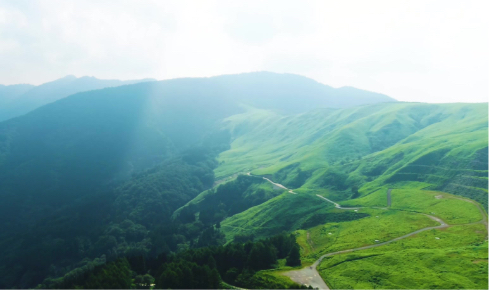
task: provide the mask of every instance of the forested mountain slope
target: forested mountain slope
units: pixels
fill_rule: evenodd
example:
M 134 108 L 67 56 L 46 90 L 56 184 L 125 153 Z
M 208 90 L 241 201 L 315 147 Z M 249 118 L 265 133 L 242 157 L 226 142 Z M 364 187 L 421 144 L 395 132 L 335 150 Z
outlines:
M 70 75 L 63 78 L 37 86 L 29 85 L 14 85 L 6 86 L 0 85 L 0 121 L 2 121 L 25 114 L 39 107 L 79 92 L 94 90 L 110 87 L 133 84 L 141 82 L 154 81 L 154 79 L 132 80 L 127 81 L 113 80 L 103 80 L 87 76 L 78 78 L 74 76 Z
M 260 101 L 277 104 L 277 111 L 287 110 L 278 100 L 290 107 L 302 103 L 318 106 L 336 102 L 335 96 L 327 94 L 334 89 L 300 76 L 265 73 L 258 73 L 198 79 L 180 79 L 158 82 L 152 82 L 79 93 L 40 108 L 22 117 L 0 123 L 0 176 L 2 192 L 21 203 L 25 202 L 24 195 L 36 202 L 61 205 L 77 196 L 82 195 L 114 180 L 126 178 L 132 173 L 153 166 L 178 153 L 183 149 L 196 144 L 212 133 L 218 121 L 243 111 L 242 104 L 250 105 Z M 361 102 L 374 102 L 392 99 L 366 93 Z
M 389 221 L 377 228 L 377 233 L 385 238 L 392 238 L 433 223 L 431 219 L 413 213 L 383 212 L 379 209 L 362 212 L 339 212 L 332 203 L 326 203 L 316 195 L 328 197 L 342 204 L 385 207 L 385 191 L 390 187 L 398 195 L 420 196 L 418 191 L 405 191 L 406 187 L 444 191 L 473 199 L 487 207 L 487 151 L 488 135 L 487 104 L 440 104 L 400 103 L 386 96 L 350 88 L 335 89 L 297 75 L 261 72 L 208 78 L 189 78 L 137 84 L 77 93 L 0 124 L 0 288 L 33 287 L 47 278 L 44 285 L 54 285 L 50 279 L 66 275 L 70 279 L 83 276 L 87 269 L 124 257 L 140 257 L 155 259 L 159 254 L 182 253 L 190 248 L 214 246 L 269 237 L 282 232 L 298 231 L 298 241 L 307 255 L 303 231 L 329 224 L 328 232 L 340 227 L 344 233 L 369 226 L 378 216 Z M 366 241 L 345 238 L 335 246 L 339 248 Z M 251 275 L 244 268 L 241 279 L 223 271 L 234 281 L 243 281 Z M 324 237 L 319 246 L 332 242 Z M 294 191 L 270 183 L 270 179 Z M 391 227 L 394 222 L 400 222 L 399 228 Z
M 212 186 L 217 154 L 229 148 L 230 132 L 219 125 L 223 119 L 245 112 L 245 107 L 253 105 L 271 109 L 279 113 L 303 112 L 312 107 L 331 106 L 353 106 L 360 103 L 371 103 L 395 100 L 382 95 L 356 90 L 352 98 L 343 98 L 344 89 L 334 89 L 301 76 L 269 73 L 247 74 L 195 79 L 179 79 L 157 82 L 148 82 L 77 93 L 44 106 L 24 115 L 0 123 L 0 211 L 1 243 L 0 288 L 31 287 L 46 277 L 56 277 L 97 259 L 139 254 L 148 256 L 177 251 L 181 248 L 219 244 L 224 241 L 223 235 L 212 227 L 214 217 L 197 219 L 192 212 L 185 212 L 174 220 L 169 219 L 175 210 Z M 98 86 L 99 80 L 70 77 L 34 88 L 24 93 L 43 101 L 61 98 L 65 94 Z M 253 189 L 241 188 L 248 207 L 237 207 L 223 213 L 222 218 L 263 202 L 277 195 L 263 184 L 252 183 Z M 212 211 L 213 202 L 205 204 L 207 210 Z

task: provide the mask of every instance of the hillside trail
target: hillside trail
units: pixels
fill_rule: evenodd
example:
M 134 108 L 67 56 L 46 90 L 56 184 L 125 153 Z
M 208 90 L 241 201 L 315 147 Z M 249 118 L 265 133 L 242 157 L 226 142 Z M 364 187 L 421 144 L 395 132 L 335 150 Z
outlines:
M 422 214 L 441 224 L 437 226 L 426 227 L 388 241 L 376 244 L 350 249 L 329 253 L 323 255 L 311 265 L 299 270 L 290 271 L 282 273 L 282 274 L 291 278 L 294 282 L 319 289 L 330 289 L 319 274 L 317 267 L 324 258 L 336 255 L 383 246 L 412 236 L 425 231 L 435 229 L 440 229 L 450 227 L 447 223 L 438 217 L 426 214 Z M 357 210 L 363 208 L 372 208 L 388 210 L 391 205 L 391 189 L 388 189 L 387 194 L 387 207 L 344 207 L 333 201 L 317 194 L 316 196 L 324 200 L 333 204 L 337 209 L 350 210 Z M 467 225 L 479 223 L 483 223 L 487 230 L 487 216 L 484 210 L 480 206 L 480 205 L 473 201 L 461 198 L 456 198 L 476 205 L 482 216 L 482 220 L 478 222 L 465 224 Z M 296 194 L 296 193 L 282 185 L 274 182 L 267 178 L 261 177 L 276 186 L 284 189 L 291 193 Z M 250 172 L 246 175 L 253 176 Z

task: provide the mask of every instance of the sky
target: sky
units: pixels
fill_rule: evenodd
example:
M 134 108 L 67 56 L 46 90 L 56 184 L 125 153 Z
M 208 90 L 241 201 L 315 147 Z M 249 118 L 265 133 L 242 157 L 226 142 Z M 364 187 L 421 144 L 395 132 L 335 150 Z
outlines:
M 143 0 L 0 0 L 0 84 L 8 85 L 21 83 L 40 84 L 69 75 L 92 76 L 103 79 L 130 79 L 155 78 L 159 80 L 183 77 L 202 77 L 258 71 L 299 74 L 334 87 L 350 86 L 386 94 L 401 101 L 442 103 L 449 102 L 488 102 L 489 92 L 489 1 L 449 0 L 434 1 L 426 0 L 347 1 L 343 0 L 294 1 L 214 0 L 179 1 Z

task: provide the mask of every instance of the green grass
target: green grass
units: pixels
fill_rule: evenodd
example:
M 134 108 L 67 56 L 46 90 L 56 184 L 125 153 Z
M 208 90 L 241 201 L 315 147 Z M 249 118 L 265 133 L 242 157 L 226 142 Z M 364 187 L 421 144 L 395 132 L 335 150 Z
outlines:
M 215 171 L 217 177 L 229 176 L 237 172 L 251 171 L 255 174 L 273 174 L 292 164 L 298 164 L 303 171 L 309 172 L 310 177 L 302 187 L 313 189 L 327 187 L 337 192 L 342 190 L 334 189 L 334 179 L 324 183 L 324 173 L 328 171 L 345 173 L 347 177 L 345 183 L 348 188 L 354 185 L 363 185 L 360 191 L 364 196 L 386 185 L 406 181 L 422 182 L 434 189 L 465 196 L 476 200 L 487 208 L 487 149 L 488 139 L 487 104 L 439 104 L 393 103 L 371 105 L 339 110 L 321 109 L 298 115 L 284 116 L 264 110 L 250 109 L 245 113 L 228 118 L 224 123 L 224 127 L 232 130 L 233 140 L 230 150 L 221 153 L 219 157 L 220 165 Z M 347 194 L 337 194 L 339 199 L 347 199 Z M 291 180 L 291 176 L 286 176 L 283 181 Z
M 268 237 L 283 231 L 292 231 L 300 228 L 303 222 L 313 215 L 319 213 L 324 213 L 333 208 L 332 204 L 326 202 L 322 202 L 318 197 L 306 194 L 293 194 L 286 192 L 276 197 L 271 199 L 266 202 L 224 220 L 221 224 L 221 230 L 225 235 L 227 240 L 231 241 L 236 234 L 254 234 L 256 238 Z
M 387 191 L 389 187 L 393 187 L 391 194 L 391 209 L 411 211 L 434 215 L 440 218 L 449 224 L 462 224 L 480 221 L 482 217 L 479 210 L 476 205 L 451 194 L 445 192 L 426 190 L 421 190 L 428 184 L 417 182 L 403 182 L 390 185 L 386 185 L 367 195 L 357 199 L 347 201 L 340 203 L 344 206 L 363 206 L 368 207 L 372 206 L 385 207 L 387 204 Z
M 337 289 L 371 289 L 375 288 L 388 289 L 457 289 L 487 289 L 487 268 L 487 240 L 485 239 L 487 232 L 482 224 L 472 224 L 474 225 L 454 226 L 444 229 L 426 231 L 409 238 L 376 248 L 325 258 L 318 268 L 321 275 L 330 287 Z
M 360 209 L 359 212 L 366 212 L 372 216 L 354 221 L 335 223 L 330 223 L 318 226 L 311 229 L 297 231 L 298 235 L 297 240 L 303 251 L 301 256 L 305 265 L 312 263 L 322 255 L 328 253 L 370 245 L 376 244 L 376 239 L 380 242 L 385 242 L 426 227 L 439 225 L 440 224 L 421 214 L 399 211 L 372 209 Z M 310 237 L 308 243 L 307 236 L 308 232 Z
M 395 103 L 370 105 L 338 110 L 322 109 L 298 115 L 284 116 L 268 111 L 249 108 L 247 112 L 227 119 L 222 126 L 232 131 L 231 149 L 219 155 L 220 166 L 214 170 L 217 178 L 231 176 L 237 172 L 248 172 L 271 175 L 273 180 L 294 189 L 297 195 L 285 193 L 223 221 L 221 225 L 228 242 L 237 234 L 255 234 L 256 238 L 266 237 L 282 231 L 295 231 L 300 245 L 303 264 L 307 266 L 323 254 L 387 241 L 422 228 L 439 224 L 420 213 L 436 215 L 452 225 L 478 222 L 482 216 L 475 205 L 458 199 L 453 194 L 473 199 L 480 203 L 487 209 L 487 157 L 488 135 L 487 104 L 439 104 Z M 327 259 L 333 261 L 338 258 L 338 265 L 328 264 L 333 274 L 328 275 L 334 288 L 459 288 L 487 288 L 487 281 L 480 280 L 482 271 L 487 276 L 487 244 L 480 244 L 480 230 L 468 230 L 454 226 L 447 229 L 423 232 L 411 238 L 373 249 Z M 386 191 L 392 187 L 392 209 L 360 209 L 371 216 L 354 221 L 327 223 L 308 229 L 301 229 L 301 224 L 309 218 L 322 214 L 339 211 L 330 204 L 318 202 L 317 194 L 327 197 L 345 206 L 386 207 Z M 359 187 L 360 198 L 350 199 L 354 185 Z M 474 229 L 482 225 L 475 224 L 465 227 Z M 437 234 L 440 240 L 435 240 L 432 234 Z M 482 262 L 472 263 L 472 258 Z
M 440 218 L 449 224 L 462 224 L 480 221 L 482 217 L 476 205 L 458 198 L 448 193 L 433 191 L 406 189 L 393 189 L 391 193 L 392 201 L 391 209 L 398 209 L 411 210 L 434 215 Z
M 387 192 L 390 186 L 382 186 L 384 187 L 377 188 L 371 193 L 360 198 L 348 200 L 346 201 L 340 202 L 341 205 L 347 207 L 361 206 L 364 207 L 387 207 Z
M 250 280 L 251 285 L 251 289 L 297 289 L 299 285 L 291 280 L 290 278 L 285 276 L 281 274 L 284 270 L 263 270 L 254 274 L 254 275 Z

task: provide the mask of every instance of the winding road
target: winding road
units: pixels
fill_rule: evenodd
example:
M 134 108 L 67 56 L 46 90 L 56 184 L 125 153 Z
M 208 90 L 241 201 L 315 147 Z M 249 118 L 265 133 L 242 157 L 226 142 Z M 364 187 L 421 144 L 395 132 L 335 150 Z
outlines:
M 310 266 L 304 268 L 300 270 L 290 271 L 282 274 L 288 276 L 295 282 L 309 286 L 310 284 L 313 288 L 324 289 L 330 289 L 322 279 L 317 270 L 317 267 L 321 262 L 323 258 L 333 256 L 339 254 L 349 253 L 355 251 L 369 249 L 386 245 L 396 241 L 401 240 L 419 233 L 428 230 L 435 229 L 439 229 L 448 227 L 448 225 L 442 220 L 436 217 L 429 215 L 425 215 L 433 220 L 438 222 L 441 224 L 439 226 L 429 227 L 421 229 L 385 242 L 357 248 L 344 250 L 330 253 L 323 255 Z
M 409 237 L 428 230 L 445 228 L 449 226 L 448 224 L 439 218 L 428 214 L 422 214 L 441 224 L 438 226 L 428 227 L 421 229 L 415 231 L 388 241 L 380 243 L 357 248 L 349 249 L 330 253 L 323 255 L 310 266 L 304 268 L 299 270 L 290 271 L 282 273 L 282 274 L 291 278 L 295 282 L 320 289 L 330 289 L 319 274 L 317 267 L 325 257 L 335 256 L 333 255 L 341 254 L 383 246 Z M 485 212 L 477 202 L 461 198 L 456 198 L 473 204 L 477 206 L 482 216 L 482 220 L 474 223 L 483 223 L 487 229 L 488 228 L 487 217 Z M 316 196 L 324 200 L 333 204 L 337 209 L 352 210 L 357 210 L 363 207 L 344 207 L 333 201 L 317 194 Z M 384 209 L 388 209 L 391 205 L 391 189 L 388 189 L 387 194 L 387 207 L 384 208 L 380 207 L 373 207 L 371 208 Z M 282 185 L 274 182 L 267 178 L 261 177 L 276 186 L 288 191 L 289 193 L 296 194 L 296 193 Z M 248 172 L 247 175 L 254 176 Z

